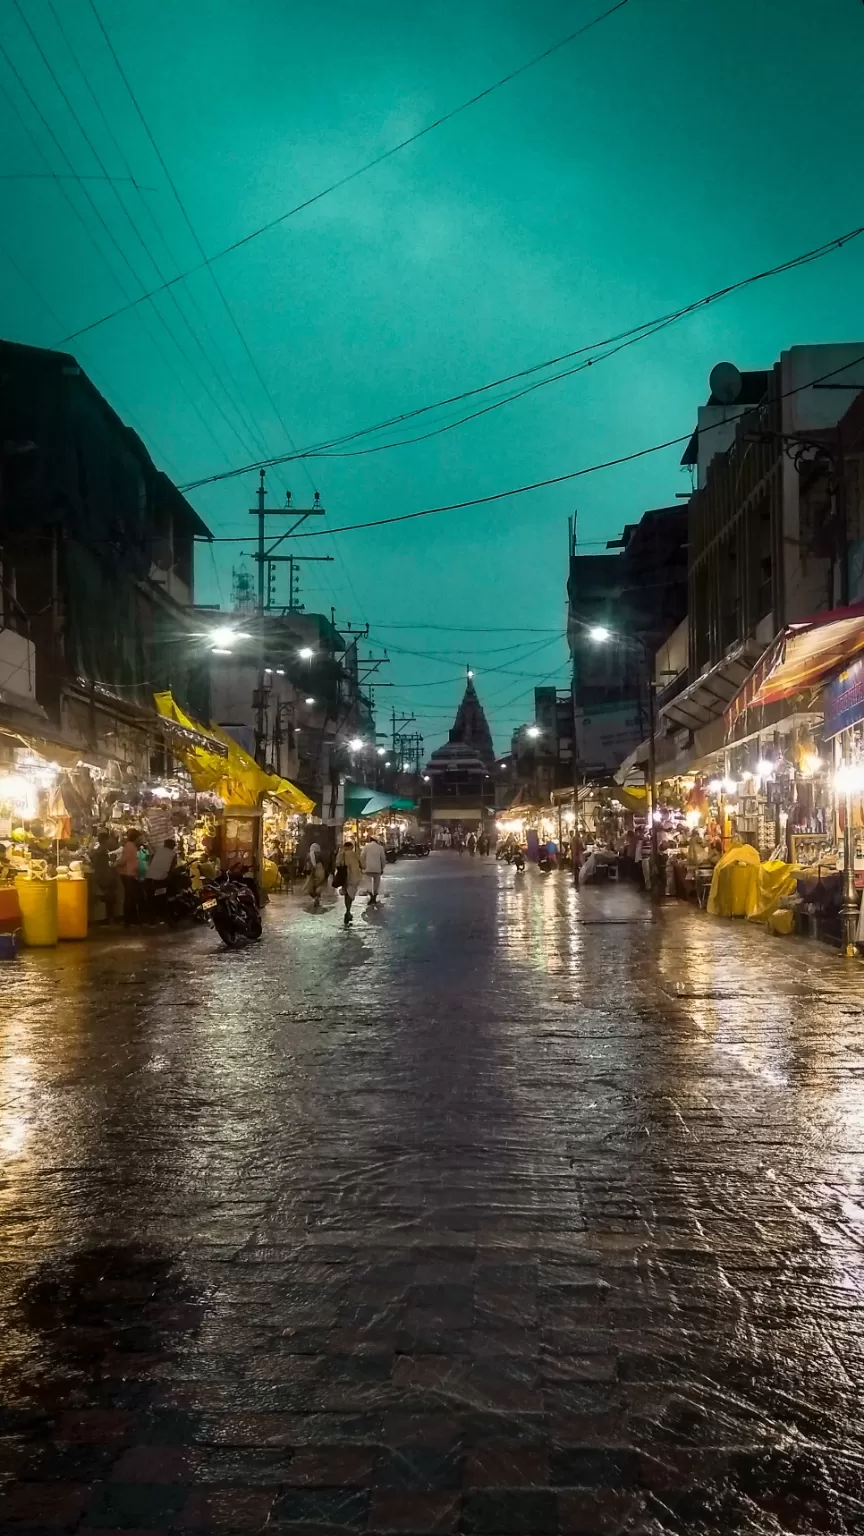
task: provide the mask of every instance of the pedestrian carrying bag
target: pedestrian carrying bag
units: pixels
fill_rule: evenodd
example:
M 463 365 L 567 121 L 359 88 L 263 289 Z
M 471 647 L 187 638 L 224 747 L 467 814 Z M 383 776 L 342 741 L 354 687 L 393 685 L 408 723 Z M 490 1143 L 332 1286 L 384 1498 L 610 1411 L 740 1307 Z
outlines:
M 332 879 L 332 885 L 335 890 L 345 886 L 347 877 L 347 870 L 345 864 L 340 864 L 335 870 Z

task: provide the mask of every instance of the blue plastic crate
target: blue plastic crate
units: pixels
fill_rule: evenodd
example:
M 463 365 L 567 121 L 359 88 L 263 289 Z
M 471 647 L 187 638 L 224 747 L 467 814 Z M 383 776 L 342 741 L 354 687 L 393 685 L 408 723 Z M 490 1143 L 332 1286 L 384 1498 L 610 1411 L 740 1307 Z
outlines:
M 13 960 L 17 958 L 19 947 L 19 936 L 17 932 L 12 933 L 0 934 L 0 961 L 5 960 Z

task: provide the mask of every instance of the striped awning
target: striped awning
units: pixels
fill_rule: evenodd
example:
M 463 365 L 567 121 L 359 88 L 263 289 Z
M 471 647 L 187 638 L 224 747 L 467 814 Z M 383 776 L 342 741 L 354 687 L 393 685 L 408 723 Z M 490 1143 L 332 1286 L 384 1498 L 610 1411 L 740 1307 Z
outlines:
M 769 646 L 727 709 L 725 716 L 727 733 L 744 712 L 753 707 L 789 699 L 820 686 L 864 650 L 864 602 L 844 608 L 829 610 L 789 626 Z

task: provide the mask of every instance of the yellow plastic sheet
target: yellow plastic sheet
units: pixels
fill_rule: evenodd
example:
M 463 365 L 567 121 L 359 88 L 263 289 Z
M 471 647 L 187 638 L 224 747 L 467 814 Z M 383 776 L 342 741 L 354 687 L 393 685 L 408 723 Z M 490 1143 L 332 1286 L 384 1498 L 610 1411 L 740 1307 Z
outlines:
M 757 903 L 755 910 L 747 915 L 754 921 L 765 921 L 775 914 L 779 917 L 785 917 L 784 913 L 777 913 L 777 908 L 782 900 L 796 891 L 796 878 L 793 867 L 784 861 L 770 860 L 760 865 L 758 872 Z
M 730 849 L 720 859 L 715 867 L 707 907 L 709 914 L 723 917 L 750 916 L 756 909 L 758 898 L 758 872 L 760 864 L 759 854 L 751 845 L 741 844 Z
M 309 814 L 314 808 L 314 802 L 289 781 L 277 775 L 266 773 L 240 745 L 218 727 L 204 727 L 183 711 L 169 692 L 154 694 L 154 702 L 160 715 L 223 745 L 228 755 L 223 756 L 202 746 L 183 743 L 172 743 L 172 749 L 189 773 L 196 792 L 215 792 L 227 807 L 256 808 L 264 796 L 270 796 L 297 814 Z
M 768 921 L 775 915 L 783 921 L 773 925 L 776 931 L 786 931 L 784 914 L 777 912 L 780 902 L 797 889 L 795 867 L 779 860 L 761 862 L 757 851 L 751 845 L 741 844 L 733 847 L 719 860 L 715 868 L 707 909 L 712 916 L 743 917 L 756 921 Z

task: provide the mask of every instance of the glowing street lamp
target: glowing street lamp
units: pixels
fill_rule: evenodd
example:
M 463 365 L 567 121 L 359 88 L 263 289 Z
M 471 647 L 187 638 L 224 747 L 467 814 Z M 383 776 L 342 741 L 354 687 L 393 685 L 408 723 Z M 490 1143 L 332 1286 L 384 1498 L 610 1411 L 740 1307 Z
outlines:
M 363 739 L 354 737 L 349 743 L 350 750 L 353 752 L 360 752 L 364 746 Z
M 305 646 L 300 648 L 298 654 L 301 659 L 306 660 L 311 660 L 314 655 L 313 647 Z
M 612 632 L 607 626 L 597 624 L 589 627 L 588 632 L 588 637 L 594 644 L 603 644 L 608 642 L 612 637 Z
M 527 728 L 526 734 L 533 739 L 539 738 L 541 731 L 540 727 L 533 725 Z

